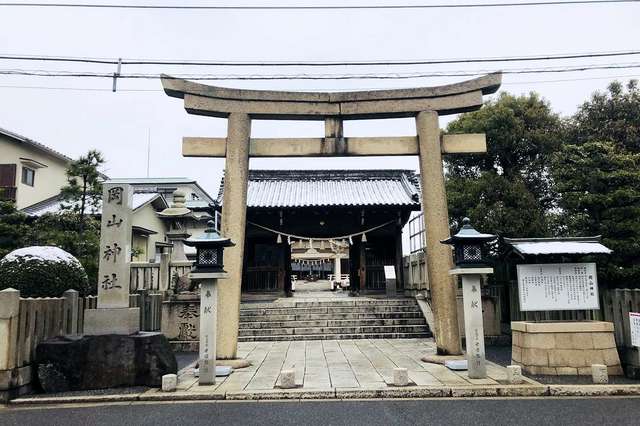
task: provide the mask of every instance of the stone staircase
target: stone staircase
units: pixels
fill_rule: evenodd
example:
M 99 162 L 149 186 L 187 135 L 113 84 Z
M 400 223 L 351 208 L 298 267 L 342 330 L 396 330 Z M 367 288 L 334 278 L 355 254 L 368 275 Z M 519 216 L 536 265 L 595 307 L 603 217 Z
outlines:
M 395 338 L 424 338 L 433 336 L 416 301 L 412 299 L 364 299 L 326 300 L 324 301 L 296 301 L 280 303 L 254 303 L 242 304 L 240 314 L 239 341 L 323 340 L 332 339 Z

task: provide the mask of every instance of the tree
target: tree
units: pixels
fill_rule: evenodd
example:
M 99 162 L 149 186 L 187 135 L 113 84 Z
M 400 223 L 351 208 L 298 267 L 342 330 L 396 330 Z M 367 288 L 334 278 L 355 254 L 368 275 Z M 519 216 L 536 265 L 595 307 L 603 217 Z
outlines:
M 574 116 L 570 129 L 572 142 L 578 144 L 590 141 L 613 141 L 620 149 L 631 152 L 640 153 L 640 91 L 637 80 L 631 80 L 627 83 L 626 92 L 621 82 L 615 81 L 608 86 L 607 92 L 597 92 L 592 95 L 591 99 L 583 104 Z
M 87 213 L 95 213 L 102 197 L 102 188 L 101 175 L 98 169 L 103 165 L 105 160 L 100 152 L 96 150 L 90 150 L 85 156 L 81 156 L 78 160 L 72 161 L 69 165 L 66 172 L 68 185 L 61 189 L 61 194 L 64 201 L 63 208 L 75 212 L 78 216 L 81 234 L 84 227 L 85 217 Z
M 557 155 L 554 162 L 553 173 L 560 199 L 559 204 L 565 232 L 570 235 L 602 235 L 604 243 L 614 251 L 612 255 L 600 262 L 601 280 L 609 285 L 623 287 L 640 285 L 640 93 L 635 82 L 631 80 L 625 93 L 620 83 L 615 82 L 610 85 L 607 93 L 595 93 L 589 101 L 585 102 L 571 120 L 568 131 L 569 141 Z
M 471 154 L 446 157 L 447 175 L 447 190 L 452 223 L 459 224 L 461 218 L 468 215 L 476 227 L 482 231 L 498 233 L 503 236 L 520 237 L 539 237 L 549 234 L 547 219 L 548 212 L 556 205 L 556 199 L 549 173 L 552 154 L 561 145 L 562 123 L 558 115 L 553 112 L 549 104 L 534 93 L 524 96 L 516 96 L 502 92 L 497 100 L 487 102 L 483 108 L 477 111 L 463 114 L 447 126 L 447 133 L 485 133 L 487 140 L 487 152 L 479 155 Z
M 0 259 L 10 252 L 16 249 L 24 246 L 24 237 L 29 228 L 28 225 L 29 220 L 28 216 L 23 213 L 16 210 L 14 203 L 0 201 Z

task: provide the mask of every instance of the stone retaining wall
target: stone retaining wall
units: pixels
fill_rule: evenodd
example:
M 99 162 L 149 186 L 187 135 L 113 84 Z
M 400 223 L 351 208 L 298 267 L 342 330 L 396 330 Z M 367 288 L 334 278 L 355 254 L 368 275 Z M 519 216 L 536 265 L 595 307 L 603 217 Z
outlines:
M 597 321 L 585 321 L 583 322 L 512 322 L 512 364 L 522 366 L 524 373 L 536 375 L 591 375 L 591 364 L 603 364 L 607 366 L 609 375 L 619 375 L 623 374 L 613 334 L 613 323 Z

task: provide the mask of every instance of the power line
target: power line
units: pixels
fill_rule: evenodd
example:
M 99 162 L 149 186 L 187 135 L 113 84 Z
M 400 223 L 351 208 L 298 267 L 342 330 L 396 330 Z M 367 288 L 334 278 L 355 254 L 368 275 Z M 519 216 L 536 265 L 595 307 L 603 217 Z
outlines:
M 184 60 L 162 59 L 119 59 L 54 56 L 36 56 L 0 54 L 0 60 L 87 63 L 96 64 L 148 65 L 197 66 L 230 66 L 237 67 L 241 66 L 264 67 L 276 66 L 280 67 L 289 66 L 364 66 L 417 65 L 430 65 L 468 63 L 485 63 L 543 61 L 592 58 L 614 57 L 640 55 L 640 50 L 632 50 L 628 51 L 618 51 L 564 54 L 546 54 L 529 56 L 493 57 L 458 59 L 395 60 L 334 61 L 246 61 Z
M 79 8 L 102 9 L 127 9 L 150 10 L 204 10 L 227 11 L 280 11 L 293 10 L 297 11 L 314 10 L 387 10 L 394 9 L 398 10 L 423 9 L 438 9 L 487 8 L 514 7 L 547 6 L 588 5 L 626 3 L 638 3 L 640 0 L 566 0 L 564 1 L 543 1 L 513 2 L 479 3 L 441 4 L 362 5 L 313 5 L 305 6 L 283 5 L 257 6 L 194 5 L 146 5 L 112 4 L 61 3 L 24 3 L 6 2 L 0 3 L 0 7 L 47 8 Z
M 503 82 L 502 86 L 511 85 L 546 84 L 553 83 L 557 83 L 598 80 L 606 80 L 622 78 L 638 78 L 640 75 L 634 74 L 625 74 L 623 75 L 614 75 L 599 77 L 573 78 L 565 79 L 541 80 L 513 82 Z M 21 89 L 44 90 L 69 91 L 113 92 L 111 88 L 94 88 L 80 87 L 58 86 L 35 86 L 13 85 L 0 85 L 0 89 Z M 412 88 L 405 86 L 400 87 L 366 87 L 336 88 L 332 89 L 322 88 L 307 88 L 293 91 L 339 91 L 346 90 L 353 91 L 376 90 L 403 89 Z M 163 89 L 118 89 L 118 92 L 134 92 L 157 93 L 165 92 Z
M 492 72 L 491 70 L 475 70 L 473 71 L 456 71 L 421 73 L 390 73 L 382 74 L 378 73 L 358 74 L 308 74 L 274 75 L 260 75 L 184 74 L 177 74 L 171 77 L 193 80 L 235 80 L 239 81 L 244 80 L 354 80 L 373 79 L 384 80 L 448 77 L 460 77 L 475 76 Z M 511 69 L 500 71 L 504 74 L 535 74 L 581 72 L 594 70 L 627 69 L 640 68 L 640 63 L 630 63 L 626 64 L 614 64 L 569 66 L 561 68 L 541 68 Z M 46 77 L 102 78 L 114 78 L 113 73 L 93 72 L 58 71 L 36 70 L 22 70 L 10 69 L 8 70 L 0 70 L 0 75 Z M 118 74 L 117 79 L 160 79 L 160 74 L 152 74 L 132 73 L 130 74 Z

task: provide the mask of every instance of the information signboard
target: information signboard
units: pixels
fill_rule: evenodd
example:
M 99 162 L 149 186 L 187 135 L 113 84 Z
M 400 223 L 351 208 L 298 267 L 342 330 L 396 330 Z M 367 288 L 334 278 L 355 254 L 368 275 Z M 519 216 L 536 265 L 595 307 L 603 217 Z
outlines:
M 598 287 L 595 263 L 564 263 L 560 264 L 529 264 L 517 265 L 518 284 L 520 307 L 520 311 L 538 311 L 599 309 Z
M 640 347 L 640 312 L 630 312 L 629 315 L 630 322 L 630 326 L 631 342 L 632 346 Z
M 395 266 L 391 265 L 385 265 L 384 267 L 385 279 L 396 279 L 395 268 Z

